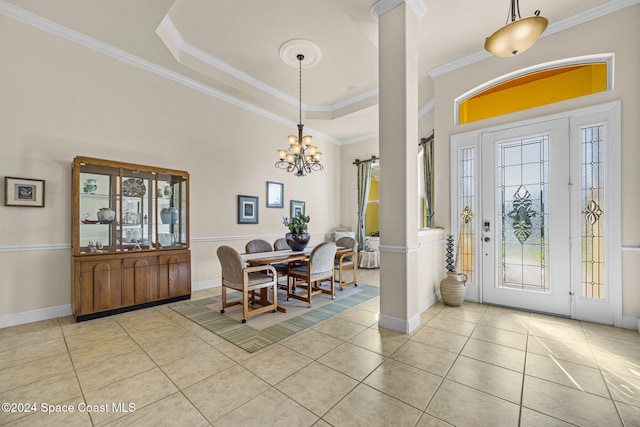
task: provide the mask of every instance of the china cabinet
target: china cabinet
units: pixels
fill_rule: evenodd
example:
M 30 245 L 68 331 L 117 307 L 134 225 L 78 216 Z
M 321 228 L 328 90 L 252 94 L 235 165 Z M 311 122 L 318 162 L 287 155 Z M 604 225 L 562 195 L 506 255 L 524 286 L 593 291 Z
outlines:
M 135 309 L 189 298 L 191 291 L 189 237 L 189 173 L 183 171 L 77 156 L 74 160 L 72 179 L 73 194 L 72 249 L 73 313 L 77 321 L 85 320 Z

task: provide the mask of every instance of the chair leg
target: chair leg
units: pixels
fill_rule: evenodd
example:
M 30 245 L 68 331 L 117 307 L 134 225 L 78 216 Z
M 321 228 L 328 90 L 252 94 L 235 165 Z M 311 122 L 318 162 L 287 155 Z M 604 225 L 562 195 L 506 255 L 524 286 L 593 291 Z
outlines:
M 226 296 L 226 288 L 223 284 L 221 291 L 222 298 L 221 301 L 221 308 L 220 312 L 221 314 L 225 313 L 226 303 L 227 301 Z
M 245 290 L 244 292 L 243 290 L 243 302 L 242 300 L 243 306 L 243 314 L 242 323 L 246 323 L 246 320 L 248 316 L 248 308 L 249 292 Z
M 276 279 L 276 282 L 273 287 L 273 299 L 272 301 L 274 305 L 274 308 L 272 309 L 272 313 L 276 313 L 277 311 L 278 303 L 277 305 L 277 300 L 278 284 Z
M 331 295 L 331 299 L 334 300 L 335 300 L 335 285 L 333 280 L 331 280 L 330 287 Z M 340 285 L 340 289 L 342 290 L 342 288 Z

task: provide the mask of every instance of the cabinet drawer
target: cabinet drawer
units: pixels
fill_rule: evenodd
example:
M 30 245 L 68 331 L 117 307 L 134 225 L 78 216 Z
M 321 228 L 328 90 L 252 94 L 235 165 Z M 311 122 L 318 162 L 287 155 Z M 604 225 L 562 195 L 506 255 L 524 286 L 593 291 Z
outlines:
M 163 255 L 159 255 L 159 264 L 178 263 L 189 263 L 189 252 L 184 252 L 182 253 L 175 253 Z
M 134 268 L 146 266 L 154 266 L 158 264 L 158 256 L 141 257 L 129 258 L 124 258 L 122 267 L 126 269 L 127 268 Z
M 113 259 L 109 260 L 84 261 L 76 261 L 76 267 L 79 263 L 80 267 L 80 272 L 85 273 L 93 272 L 96 267 L 100 266 L 100 269 L 105 269 L 108 265 L 108 269 L 113 270 L 119 270 L 122 264 L 121 259 Z

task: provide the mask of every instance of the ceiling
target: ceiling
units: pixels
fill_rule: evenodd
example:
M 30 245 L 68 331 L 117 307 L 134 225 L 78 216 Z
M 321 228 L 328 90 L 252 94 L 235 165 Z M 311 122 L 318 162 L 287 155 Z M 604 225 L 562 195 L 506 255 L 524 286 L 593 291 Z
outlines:
M 298 70 L 284 63 L 279 56 L 280 45 L 289 40 L 302 38 L 314 43 L 321 49 L 321 59 L 316 65 L 302 70 L 303 123 L 312 133 L 323 134 L 338 143 L 348 143 L 377 135 L 377 95 L 378 79 L 377 22 L 369 11 L 373 0 L 52 0 L 0 0 L 0 6 L 15 6 L 179 74 L 287 123 L 298 122 Z M 423 108 L 431 102 L 433 91 L 428 71 L 482 51 L 485 38 L 506 23 L 509 0 L 412 0 L 423 2 L 427 12 L 419 21 L 419 108 Z M 522 0 L 520 7 L 522 17 L 531 16 L 538 8 L 550 23 L 547 33 L 560 21 L 566 24 L 574 17 L 597 7 L 604 8 L 621 0 Z

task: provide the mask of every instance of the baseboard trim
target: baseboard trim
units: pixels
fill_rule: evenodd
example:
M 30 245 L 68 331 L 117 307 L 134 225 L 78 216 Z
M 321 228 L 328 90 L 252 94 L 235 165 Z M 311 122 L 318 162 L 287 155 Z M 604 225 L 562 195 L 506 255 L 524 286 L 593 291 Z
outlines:
M 72 315 L 72 308 L 70 303 L 65 305 L 57 306 L 11 314 L 4 315 L 0 316 L 0 328 L 3 328 L 13 326 L 61 317 Z
M 415 315 L 410 319 L 406 320 L 384 315 L 379 313 L 379 318 L 378 325 L 382 327 L 400 332 L 407 334 L 415 330 L 420 324 L 420 314 Z

